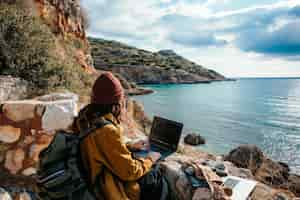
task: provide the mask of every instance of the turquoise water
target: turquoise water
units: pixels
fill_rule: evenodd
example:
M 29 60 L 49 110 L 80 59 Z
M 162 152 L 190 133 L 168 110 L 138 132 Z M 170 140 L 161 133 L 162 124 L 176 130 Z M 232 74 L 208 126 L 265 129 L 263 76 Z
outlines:
M 146 111 L 150 116 L 159 115 L 177 121 L 183 122 L 185 126 L 185 131 L 193 131 L 198 133 L 206 138 L 207 144 L 201 148 L 211 153 L 224 154 L 241 144 L 254 144 L 260 147 L 267 155 L 276 160 L 285 162 L 289 164 L 294 172 L 300 173 L 300 79 L 241 79 L 235 82 L 217 82 L 210 84 L 157 85 L 146 85 L 157 92 L 149 95 L 133 97 L 143 103 Z

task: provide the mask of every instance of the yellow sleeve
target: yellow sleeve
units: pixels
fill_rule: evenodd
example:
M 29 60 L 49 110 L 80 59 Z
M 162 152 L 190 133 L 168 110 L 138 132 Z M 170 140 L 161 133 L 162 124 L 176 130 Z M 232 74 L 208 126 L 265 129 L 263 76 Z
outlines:
M 99 130 L 102 133 L 96 134 L 95 141 L 97 147 L 101 153 L 105 156 L 105 160 L 107 161 L 106 166 L 113 173 L 121 179 L 125 181 L 133 181 L 137 180 L 147 173 L 151 169 L 153 162 L 149 159 L 141 159 L 137 160 L 132 157 L 131 153 L 126 146 L 122 141 L 121 137 L 121 133 L 116 128 L 111 125 L 106 126 Z

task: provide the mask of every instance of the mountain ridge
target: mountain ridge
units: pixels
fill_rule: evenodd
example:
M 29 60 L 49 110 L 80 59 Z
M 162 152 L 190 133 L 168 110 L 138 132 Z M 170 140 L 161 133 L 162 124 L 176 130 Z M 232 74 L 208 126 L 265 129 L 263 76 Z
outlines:
M 224 76 L 214 70 L 208 69 L 185 58 L 170 49 L 162 50 L 155 52 L 145 50 L 130 46 L 121 42 L 89 37 L 88 39 L 91 46 L 91 50 L 95 68 L 101 70 L 110 70 L 121 75 L 129 81 L 139 84 L 151 84 L 158 83 L 156 84 L 169 83 L 209 83 L 213 81 L 219 81 L 228 80 Z

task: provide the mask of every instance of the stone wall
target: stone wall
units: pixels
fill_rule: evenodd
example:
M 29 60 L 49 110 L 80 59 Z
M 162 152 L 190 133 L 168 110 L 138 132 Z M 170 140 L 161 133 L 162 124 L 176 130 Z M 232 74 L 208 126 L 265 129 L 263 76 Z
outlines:
M 1 104 L 0 109 L 0 169 L 8 172 L 11 174 L 20 174 L 28 176 L 34 174 L 36 171 L 36 165 L 38 160 L 38 156 L 41 150 L 48 146 L 52 139 L 56 129 L 67 129 L 72 124 L 74 116 L 78 113 L 77 104 L 78 99 L 76 95 L 72 94 L 54 94 L 41 97 L 32 100 L 18 101 L 8 101 Z

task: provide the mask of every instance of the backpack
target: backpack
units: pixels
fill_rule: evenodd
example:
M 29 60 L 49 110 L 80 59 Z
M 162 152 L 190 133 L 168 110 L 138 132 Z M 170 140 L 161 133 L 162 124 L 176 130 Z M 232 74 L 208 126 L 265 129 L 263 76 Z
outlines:
M 44 200 L 96 200 L 96 198 L 93 189 L 88 184 L 86 174 L 81 163 L 80 146 L 81 141 L 95 130 L 112 123 L 106 120 L 102 120 L 94 126 L 78 134 L 71 134 L 63 130 L 57 131 L 56 135 L 49 146 L 40 153 L 39 158 L 39 165 L 37 175 L 38 198 Z

